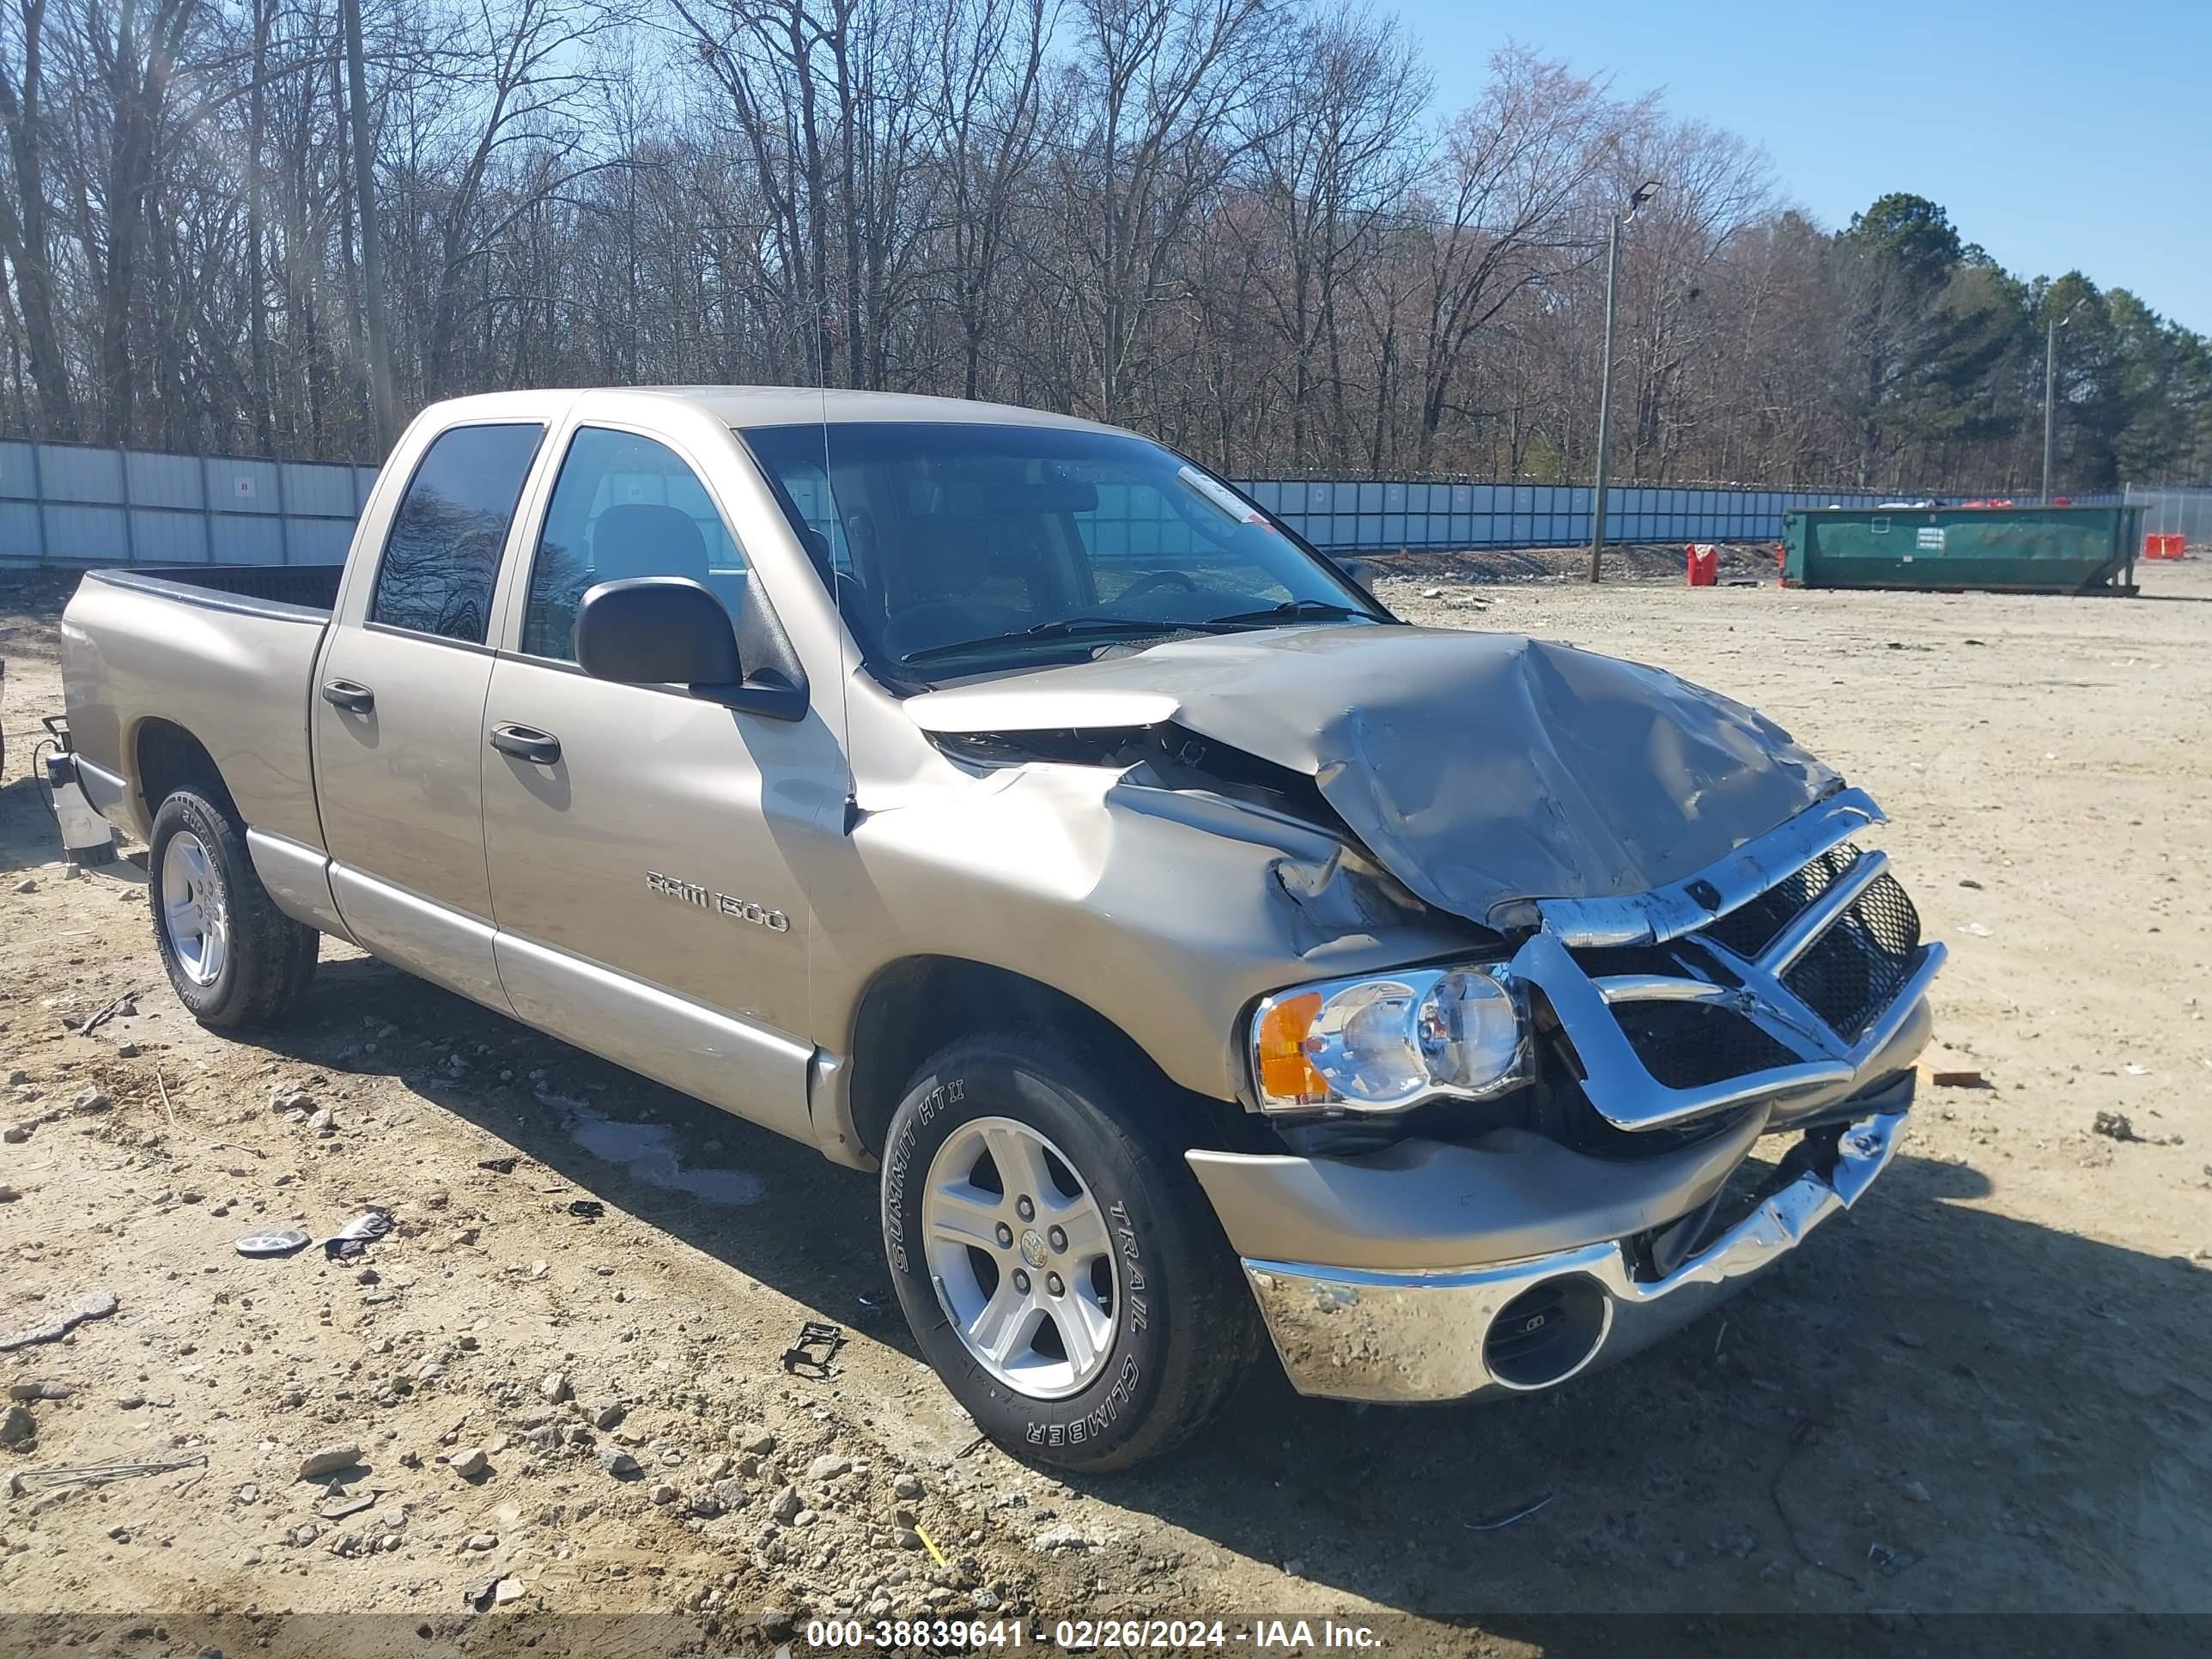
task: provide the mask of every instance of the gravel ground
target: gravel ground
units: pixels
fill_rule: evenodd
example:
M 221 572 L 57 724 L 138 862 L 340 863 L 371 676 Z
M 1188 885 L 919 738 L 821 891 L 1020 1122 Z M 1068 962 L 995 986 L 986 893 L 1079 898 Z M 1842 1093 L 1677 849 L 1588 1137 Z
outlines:
M 53 585 L 0 587 L 7 744 L 0 843 L 0 1331 L 89 1312 L 64 1337 L 1 1352 L 0 1477 L 0 1650 L 424 1651 L 426 1638 L 593 1652 L 764 1649 L 821 1615 L 1335 1615 L 1376 1628 L 1401 1652 L 1577 1653 L 1612 1645 L 1564 1613 L 1665 1614 L 1675 1652 L 1727 1644 L 1710 1613 L 1843 1616 L 1759 1628 L 1762 1651 L 1834 1650 L 1838 1639 L 1948 1653 L 1977 1633 L 2015 1654 L 2078 1638 L 1989 1614 L 2212 1611 L 2212 980 L 2206 836 L 2212 824 L 2212 564 L 2143 567 L 2141 600 L 1784 592 L 1756 553 L 1722 572 L 1759 585 L 1686 590 L 1676 548 L 1621 562 L 1653 580 L 1579 585 L 1570 552 L 1385 562 L 1382 596 L 1412 620 L 1534 633 L 1662 665 L 1759 706 L 1885 803 L 1883 843 L 1952 958 L 1925 1071 L 1978 1073 L 1975 1087 L 1925 1087 L 1908 1148 L 1880 1189 L 1758 1290 L 1627 1365 L 1510 1407 L 1393 1413 L 1301 1401 L 1263 1373 L 1190 1453 L 1136 1474 L 1062 1483 L 985 1446 L 918 1359 L 890 1300 L 867 1179 L 333 945 L 305 1017 L 257 1044 L 216 1040 L 182 1016 L 156 961 L 137 871 L 65 880 L 29 770 L 37 715 L 59 708 Z M 241 1234 L 295 1225 L 319 1240 L 373 1204 L 398 1223 L 356 1261 L 239 1256 Z M 779 1358 L 809 1318 L 847 1333 L 827 1378 L 786 1371 Z M 186 1467 L 58 1487 L 34 1471 L 125 1461 Z

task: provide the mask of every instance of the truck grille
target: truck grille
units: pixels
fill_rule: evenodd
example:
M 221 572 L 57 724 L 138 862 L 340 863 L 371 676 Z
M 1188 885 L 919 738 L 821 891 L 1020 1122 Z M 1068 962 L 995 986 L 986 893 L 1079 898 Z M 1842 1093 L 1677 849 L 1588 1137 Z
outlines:
M 1668 947 L 1583 951 L 1578 958 L 1586 973 L 1702 981 L 1728 988 L 1733 994 L 1694 1000 L 1659 995 L 1615 1000 L 1610 1009 L 1637 1059 L 1655 1082 L 1670 1090 L 1693 1091 L 1818 1060 L 1819 1052 L 1753 1016 L 1759 1004 L 1771 1015 L 1790 998 L 1824 1023 L 1846 1047 L 1856 1044 L 1895 1000 L 1921 963 L 1920 922 L 1912 902 L 1897 880 L 1884 870 L 1875 873 L 1785 969 L 1778 945 L 1809 904 L 1844 896 L 1832 889 L 1851 874 L 1863 855 L 1857 847 L 1845 842 L 1815 857 L 1772 887 L 1688 936 L 1718 946 L 1728 954 L 1671 956 Z
M 1856 1041 L 1893 1000 L 1910 975 L 1920 942 L 1920 926 L 1916 908 L 1900 884 L 1886 872 L 1877 877 L 1784 975 L 1783 983 L 1846 1041 Z
M 1756 898 L 1707 925 L 1700 932 L 1746 960 L 1755 960 L 1786 925 L 1857 860 L 1861 849 L 1847 842 L 1817 857 Z
M 1796 1063 L 1800 1057 L 1738 1012 L 1710 1004 L 1654 1001 L 1620 1005 L 1614 1012 L 1640 1061 L 1656 1081 L 1668 1088 L 1689 1089 Z
M 1593 1115 L 1632 1139 L 1665 1129 L 1689 1130 L 1765 1101 L 1785 1123 L 1815 1120 L 1863 1079 L 1881 1082 L 1890 1050 L 1925 1034 L 1923 994 L 1947 960 L 1943 945 L 1922 939 L 1919 915 L 1880 850 L 1863 850 L 1845 837 L 1881 817 L 1864 792 L 1844 789 L 1698 873 L 1632 896 L 1536 900 L 1542 927 L 1521 946 L 1511 965 L 1561 1040 L 1567 1070 Z

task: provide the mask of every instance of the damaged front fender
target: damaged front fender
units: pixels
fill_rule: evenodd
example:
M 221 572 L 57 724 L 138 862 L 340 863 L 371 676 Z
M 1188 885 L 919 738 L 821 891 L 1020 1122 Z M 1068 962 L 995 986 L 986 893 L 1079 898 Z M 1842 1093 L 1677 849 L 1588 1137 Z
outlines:
M 1255 1000 L 1296 980 L 1383 969 L 1407 961 L 1466 951 L 1491 935 L 1431 908 L 1338 838 L 1291 815 L 1202 790 L 1164 788 L 1097 765 L 1021 760 L 964 786 L 915 789 L 866 811 L 850 837 L 856 875 L 825 888 L 819 939 L 842 948 L 819 964 L 825 994 L 856 1003 L 861 988 L 922 938 L 939 954 L 1004 969 L 1052 986 L 1134 1036 L 1172 1081 L 1216 1099 L 1237 1099 L 1245 1091 L 1238 1024 Z

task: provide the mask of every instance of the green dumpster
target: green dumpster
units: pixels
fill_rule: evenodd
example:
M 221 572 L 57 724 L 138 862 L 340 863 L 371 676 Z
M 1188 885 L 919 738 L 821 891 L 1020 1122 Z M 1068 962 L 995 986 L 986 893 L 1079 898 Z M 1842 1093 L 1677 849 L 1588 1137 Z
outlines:
M 2045 593 L 2134 592 L 2133 562 L 2142 540 L 2142 506 L 2058 506 L 1945 507 L 1894 507 L 1796 510 L 1785 514 L 1784 585 L 1811 587 L 1991 591 Z

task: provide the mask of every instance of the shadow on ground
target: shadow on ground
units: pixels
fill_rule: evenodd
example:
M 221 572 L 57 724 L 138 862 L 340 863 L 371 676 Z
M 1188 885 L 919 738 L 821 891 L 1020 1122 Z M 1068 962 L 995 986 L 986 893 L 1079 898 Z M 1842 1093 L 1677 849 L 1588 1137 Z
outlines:
M 1188 1450 L 1140 1472 L 1073 1482 L 1103 1504 L 1186 1528 L 1198 1570 L 1213 1548 L 1288 1567 L 1283 1605 L 1297 1611 L 1302 1579 L 1434 1618 L 1477 1617 L 1498 1635 L 1498 1614 L 1607 1611 L 2070 1610 L 2045 1585 L 2058 1560 L 2110 1587 L 2106 1608 L 2203 1611 L 2211 1599 L 2191 1523 L 2212 1499 L 2203 1338 L 2212 1277 L 2191 1266 L 2051 1231 L 1978 1207 L 1991 1187 L 1975 1170 L 1905 1154 L 1876 1194 L 1758 1288 L 1632 1363 L 1521 1403 L 1473 1407 L 1368 1408 L 1297 1398 L 1272 1364 L 1261 1367 L 1215 1429 Z M 873 1180 L 368 959 L 329 962 L 300 1024 L 263 1042 L 325 1072 L 384 1073 L 642 1220 L 841 1323 L 914 1357 L 880 1255 Z M 731 1208 L 648 1182 L 585 1150 L 526 1079 L 541 1066 L 549 1088 L 623 1121 L 664 1125 L 687 1164 L 738 1167 L 761 1177 L 759 1201 Z M 496 1054 L 457 1079 L 437 1065 L 433 1043 L 488 1044 Z M 362 1017 L 402 1030 L 363 1055 Z

